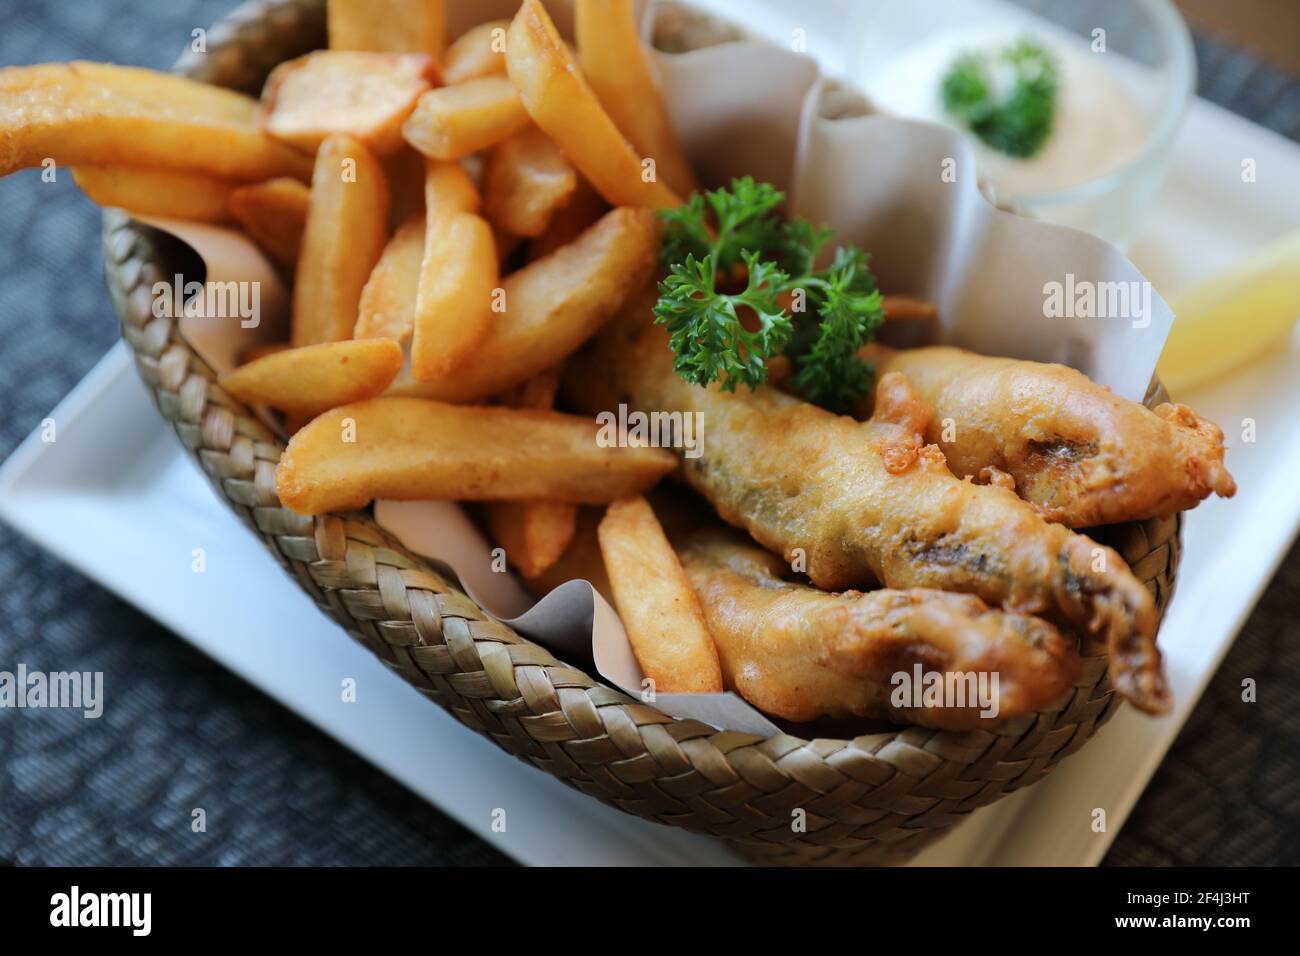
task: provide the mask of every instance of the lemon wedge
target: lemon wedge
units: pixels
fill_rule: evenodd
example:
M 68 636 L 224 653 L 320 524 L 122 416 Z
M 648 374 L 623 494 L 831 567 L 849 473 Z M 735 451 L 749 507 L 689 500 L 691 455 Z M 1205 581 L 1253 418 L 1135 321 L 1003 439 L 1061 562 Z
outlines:
M 1176 318 L 1157 366 L 1158 374 L 1170 393 L 1176 397 L 1214 379 L 1259 356 L 1287 336 L 1300 314 L 1300 231 L 1279 240 L 1233 268 L 1181 292 L 1171 304 Z

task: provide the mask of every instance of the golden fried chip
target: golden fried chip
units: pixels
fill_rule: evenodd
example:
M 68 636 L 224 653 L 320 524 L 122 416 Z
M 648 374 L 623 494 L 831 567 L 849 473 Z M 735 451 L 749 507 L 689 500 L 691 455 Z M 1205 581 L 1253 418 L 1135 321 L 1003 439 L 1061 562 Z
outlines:
M 629 293 L 643 285 L 653 272 L 658 248 L 658 226 L 653 212 L 643 209 L 620 208 L 611 211 L 571 244 L 518 270 L 503 280 L 501 300 L 504 310 L 494 317 L 484 338 L 452 375 L 425 382 L 409 381 L 400 375 L 391 392 L 468 403 L 498 394 L 557 364 L 593 334 L 617 310 Z
M 426 226 L 424 216 L 420 215 L 404 223 L 385 247 L 362 291 L 359 304 L 359 316 L 353 334 L 355 339 L 388 338 L 403 344 L 411 337 L 414 325 L 415 308 L 425 244 Z
M 384 53 L 323 50 L 280 64 L 271 72 L 263 92 L 263 126 L 270 135 L 306 150 L 316 149 L 329 134 L 339 133 L 353 136 L 379 157 L 395 153 L 404 145 L 400 130 L 421 95 L 438 79 L 433 58 L 420 53 Z
M 445 84 L 452 85 L 481 77 L 505 73 L 505 36 L 510 20 L 493 20 L 472 27 L 448 47 L 443 64 L 443 76 Z
M 652 165 L 645 165 L 602 107 L 538 0 L 524 0 L 507 33 L 507 70 L 530 117 L 563 150 L 573 164 L 611 204 L 618 206 L 642 206 L 654 209 L 679 206 L 682 200 L 658 177 Z
M 327 24 L 329 49 L 344 51 L 412 52 L 430 54 L 436 59 L 442 55 L 445 43 L 445 0 L 327 0 Z
M 296 180 L 282 177 L 232 190 L 230 197 L 230 213 L 244 228 L 253 240 L 278 264 L 291 275 L 297 264 L 311 198 L 311 189 Z
M 417 399 L 384 397 L 335 408 L 317 417 L 292 438 L 276 469 L 277 492 L 285 506 L 302 515 L 358 509 L 377 497 L 398 500 L 557 500 L 578 503 L 602 503 L 646 490 L 676 466 L 676 456 L 664 449 L 644 447 L 605 447 L 598 442 L 599 427 L 593 419 L 547 411 L 451 405 Z
M 268 405 L 296 417 L 313 417 L 328 409 L 380 395 L 402 367 L 403 357 L 400 345 L 388 339 L 340 341 L 270 352 L 222 376 L 218 382 L 226 391 L 247 403 Z
M 427 156 L 438 159 L 458 159 L 501 142 L 528 126 L 528 116 L 513 85 L 503 76 L 488 76 L 429 91 L 420 97 L 414 110 L 402 128 L 402 133 L 411 145 Z
M 388 188 L 378 161 L 361 143 L 344 134 L 329 135 L 318 151 L 307 220 L 295 276 L 292 321 L 292 340 L 295 347 L 350 338 L 358 318 L 361 292 L 381 254 L 387 241 Z
M 310 176 L 312 158 L 267 135 L 258 124 L 258 102 L 242 94 L 153 70 L 77 61 L 72 63 L 0 68 L 0 176 L 50 160 L 60 165 L 122 166 L 176 170 L 244 181 L 289 176 L 305 180 Z
M 534 237 L 542 235 L 552 218 L 571 198 L 576 188 L 577 178 L 575 171 L 560 149 L 535 126 L 530 126 L 522 132 L 495 147 L 488 156 L 483 175 L 483 199 L 485 215 L 496 226 L 516 236 Z
M 599 543 L 616 605 L 638 663 L 660 693 L 696 693 L 721 692 L 723 687 L 718 654 L 706 624 L 701 603 L 647 501 L 639 497 L 616 501 L 610 505 L 598 528 Z
M 141 215 L 166 217 L 218 224 L 230 221 L 230 201 L 235 185 L 232 181 L 204 174 L 162 169 L 145 169 L 129 167 L 84 165 L 73 168 L 73 177 L 78 186 L 91 200 L 104 207 L 120 208 Z
M 658 176 L 679 195 L 687 196 L 698 188 L 694 174 L 680 147 L 641 42 L 635 18 L 632 0 L 575 0 L 575 33 L 583 72 L 604 109 L 640 156 L 654 159 Z

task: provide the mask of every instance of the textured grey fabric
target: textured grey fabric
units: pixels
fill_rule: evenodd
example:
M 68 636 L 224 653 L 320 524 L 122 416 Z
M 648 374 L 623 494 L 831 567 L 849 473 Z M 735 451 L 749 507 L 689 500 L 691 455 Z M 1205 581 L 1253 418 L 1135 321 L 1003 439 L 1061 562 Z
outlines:
M 100 721 L 87 721 L 68 711 L 0 711 L 0 862 L 44 864 L 495 864 L 505 859 L 421 800 L 138 613 L 0 525 L 0 671 L 22 662 L 32 669 L 103 670 L 108 686 L 129 688 Z M 1300 794 L 1300 646 L 1292 638 L 1300 621 L 1300 553 L 1291 554 L 1107 858 L 1108 864 L 1263 864 L 1300 862 L 1300 827 L 1292 808 Z M 98 211 L 78 194 L 65 172 L 51 185 L 30 171 L 0 182 L 0 457 L 6 456 L 115 340 L 117 332 L 102 284 Z M 167 68 L 196 27 L 210 25 L 235 4 L 222 0 L 115 0 L 108 2 L 0 0 L 0 65 L 83 58 Z M 1300 138 L 1300 84 L 1220 45 L 1198 41 L 1204 94 L 1293 138 Z M 1244 675 L 1257 678 L 1261 702 L 1241 705 L 1238 685 Z M 207 833 L 190 832 L 191 809 L 208 811 Z

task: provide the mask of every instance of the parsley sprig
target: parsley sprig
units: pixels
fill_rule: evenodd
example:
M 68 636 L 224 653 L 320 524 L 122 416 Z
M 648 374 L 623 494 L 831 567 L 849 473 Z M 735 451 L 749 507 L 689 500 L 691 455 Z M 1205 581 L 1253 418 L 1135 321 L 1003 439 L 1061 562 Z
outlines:
M 1031 40 L 1023 39 L 1003 49 L 993 52 L 979 51 L 964 53 L 955 60 L 941 81 L 941 94 L 945 109 L 989 146 L 1013 157 L 1029 158 L 1041 149 L 1051 132 L 1058 88 L 1057 64 L 1046 51 Z
M 809 401 L 839 412 L 849 407 L 870 388 L 871 371 L 857 354 L 883 320 L 880 295 L 865 253 L 851 245 L 838 248 L 829 266 L 820 270 L 814 265 L 833 233 L 800 219 L 782 221 L 776 212 L 785 195 L 768 184 L 747 178 L 733 180 L 729 188 L 694 194 L 684 206 L 660 212 L 665 226 L 660 256 L 669 273 L 659 285 L 654 315 L 669 331 L 676 373 L 697 386 L 720 380 L 722 389 L 732 391 L 741 383 L 753 389 L 767 380 L 767 360 L 782 353 L 791 359 L 794 389 Z

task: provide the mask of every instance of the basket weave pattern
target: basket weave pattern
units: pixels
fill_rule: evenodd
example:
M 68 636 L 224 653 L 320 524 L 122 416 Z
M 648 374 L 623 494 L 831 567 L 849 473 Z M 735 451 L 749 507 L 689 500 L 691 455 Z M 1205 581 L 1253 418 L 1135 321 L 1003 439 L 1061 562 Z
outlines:
M 1074 690 L 1053 708 L 989 730 L 955 733 L 913 727 L 846 740 L 807 740 L 785 734 L 764 738 L 673 718 L 600 683 L 489 617 L 449 579 L 396 542 L 365 512 L 308 518 L 283 509 L 275 493 L 274 469 L 284 445 L 249 409 L 217 387 L 214 374 L 183 338 L 174 320 L 152 315 L 150 288 L 177 272 L 180 253 L 173 242 L 111 210 L 105 213 L 104 246 L 108 287 L 138 369 L 161 411 L 224 499 L 328 615 L 417 689 L 496 745 L 594 797 L 638 816 L 722 838 L 753 859 L 781 863 L 884 863 L 904 860 L 976 809 L 1043 777 L 1059 761 L 1082 746 L 1118 708 L 1103 658 L 1087 659 Z M 261 0 L 241 8 L 209 34 L 209 54 L 183 59 L 177 68 L 205 80 L 255 92 L 271 65 L 319 46 L 324 34 L 322 0 Z M 1109 528 L 1105 536 L 1153 591 L 1161 612 L 1169 601 L 1178 560 L 1180 518 L 1176 517 Z M 791 826 L 798 809 L 806 813 L 806 830 Z

